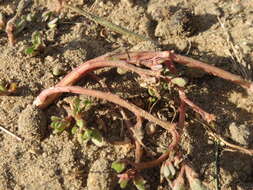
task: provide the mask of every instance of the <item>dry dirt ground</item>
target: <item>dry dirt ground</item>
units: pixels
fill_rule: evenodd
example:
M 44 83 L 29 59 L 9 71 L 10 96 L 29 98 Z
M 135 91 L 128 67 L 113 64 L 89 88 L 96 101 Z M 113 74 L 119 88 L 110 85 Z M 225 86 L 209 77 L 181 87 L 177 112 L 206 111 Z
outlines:
M 174 50 L 179 53 L 217 66 L 248 79 L 253 79 L 251 64 L 253 60 L 253 0 L 131 0 L 75 0 L 72 5 L 88 9 L 91 13 L 102 16 L 108 20 L 152 39 L 160 45 L 153 45 L 149 42 L 139 42 L 111 31 L 71 11 L 66 11 L 59 16 L 57 27 L 50 30 L 40 16 L 48 9 L 38 2 L 29 2 L 22 15 L 35 14 L 36 19 L 28 24 L 17 36 L 17 42 L 13 48 L 8 45 L 7 37 L 4 31 L 0 31 L 0 80 L 18 83 L 18 90 L 13 96 L 0 96 L 0 125 L 22 137 L 29 137 L 29 131 L 20 129 L 23 125 L 30 126 L 31 134 L 37 130 L 41 130 L 44 137 L 40 142 L 20 141 L 0 131 L 0 190 L 38 190 L 49 189 L 60 190 L 97 189 L 95 185 L 90 185 L 92 180 L 103 184 L 104 189 L 119 189 L 119 186 L 113 187 L 116 182 L 115 175 L 110 168 L 110 163 L 118 159 L 134 157 L 133 148 L 129 145 L 114 145 L 108 142 L 124 139 L 125 134 L 123 129 L 122 120 L 118 107 L 112 104 L 92 99 L 93 103 L 87 120 L 88 124 L 94 127 L 99 127 L 107 143 L 102 147 L 98 147 L 91 143 L 85 144 L 79 144 L 67 131 L 57 135 L 52 134 L 52 130 L 49 126 L 51 115 L 63 116 L 66 114 L 62 105 L 65 99 L 73 97 L 66 95 L 43 112 L 32 108 L 31 104 L 40 91 L 57 83 L 63 77 L 53 75 L 55 68 L 67 72 L 87 60 L 112 51 L 124 52 L 131 50 Z M 253 189 L 253 160 L 251 156 L 242 153 L 230 151 L 220 145 L 220 150 L 217 156 L 217 146 L 207 133 L 202 124 L 195 122 L 198 117 L 188 108 L 187 113 L 188 126 L 183 130 L 181 146 L 182 153 L 209 189 L 236 190 L 248 190 Z M 216 115 L 217 131 L 231 142 L 249 148 L 253 148 L 253 98 L 246 93 L 242 88 L 216 77 L 182 68 L 183 74 L 189 81 L 187 89 L 187 94 L 191 100 L 207 111 Z M 173 107 L 162 95 L 153 106 L 146 88 L 139 87 L 139 78 L 131 73 L 120 74 L 114 69 L 110 69 L 103 72 L 97 72 L 98 76 L 118 94 L 155 115 L 159 115 L 167 120 L 171 120 L 173 113 Z M 29 56 L 24 53 L 25 47 L 31 44 L 31 34 L 36 31 L 41 32 L 46 47 L 44 51 L 35 56 Z M 158 154 L 162 152 L 167 143 L 165 131 L 158 129 L 154 135 L 150 136 L 146 134 L 145 143 L 153 148 Z M 151 190 L 170 189 L 167 183 L 159 183 L 159 168 L 143 170 L 143 175 L 150 185 Z M 19 0 L 0 0 L 0 12 L 6 16 L 7 20 L 13 17 Z M 78 84 L 91 88 L 101 89 L 100 85 L 91 77 L 87 77 Z M 25 108 L 32 115 L 37 116 L 32 121 L 28 113 L 24 113 Z M 217 186 L 217 167 L 219 181 Z M 127 189 L 136 189 L 131 186 Z M 158 90 L 158 95 L 163 93 Z

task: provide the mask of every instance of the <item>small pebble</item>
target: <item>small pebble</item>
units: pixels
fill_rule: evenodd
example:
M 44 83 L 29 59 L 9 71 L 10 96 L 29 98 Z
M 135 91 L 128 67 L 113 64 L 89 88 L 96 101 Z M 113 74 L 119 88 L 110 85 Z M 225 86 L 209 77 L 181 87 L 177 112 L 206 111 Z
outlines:
M 53 73 L 54 76 L 60 76 L 64 74 L 64 70 L 61 66 L 57 65 L 53 68 L 52 74 Z
M 45 137 L 45 135 L 47 127 L 47 120 L 46 116 L 42 110 L 33 105 L 28 105 L 27 108 L 22 111 L 19 117 L 18 122 L 18 129 L 21 135 L 27 140 L 36 140 L 40 141 L 41 139 Z
M 146 125 L 145 129 L 146 133 L 147 134 L 149 135 L 153 135 L 157 130 L 157 128 L 156 124 L 155 124 L 152 122 L 148 122 Z
M 170 27 L 173 28 L 173 32 L 179 35 L 182 35 L 188 37 L 192 36 L 196 30 L 196 28 L 194 24 L 194 16 L 191 10 L 189 9 L 181 9 L 177 11 L 171 16 Z

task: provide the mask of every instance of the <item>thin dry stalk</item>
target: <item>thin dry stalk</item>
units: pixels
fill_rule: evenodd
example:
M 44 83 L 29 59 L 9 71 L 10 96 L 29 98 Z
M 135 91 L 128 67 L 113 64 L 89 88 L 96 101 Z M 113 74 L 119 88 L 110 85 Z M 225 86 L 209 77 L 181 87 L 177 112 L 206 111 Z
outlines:
M 236 67 L 236 70 L 239 70 L 241 75 L 245 78 L 248 79 L 250 79 L 252 74 L 248 68 L 247 70 L 247 64 L 245 60 L 243 58 L 242 51 L 241 53 L 240 49 L 236 48 L 234 44 L 234 41 L 231 34 L 228 30 L 223 22 L 222 22 L 220 17 L 217 17 L 220 24 L 223 30 L 226 35 L 226 40 L 229 47 L 229 53 L 231 57 L 235 67 Z
M 13 133 L 4 128 L 5 127 L 0 126 L 0 130 L 1 130 L 9 135 L 10 135 L 19 141 L 22 141 L 22 138 L 19 137 Z
M 170 132 L 172 136 L 172 141 L 170 145 L 169 146 L 169 151 L 160 156 L 159 158 L 153 161 L 140 163 L 129 163 L 133 166 L 138 170 L 140 170 L 157 166 L 167 159 L 169 157 L 171 150 L 173 150 L 178 143 L 180 138 L 175 128 L 175 124 L 160 120 L 149 113 L 145 111 L 133 104 L 126 101 L 115 95 L 108 92 L 102 92 L 94 90 L 86 89 L 76 86 L 67 86 L 63 87 L 53 87 L 45 90 L 41 92 L 41 93 L 36 99 L 34 102 L 34 105 L 39 106 L 43 105 L 47 98 L 54 94 L 66 92 L 73 93 L 82 94 L 102 99 L 106 100 L 121 106 L 125 108 L 134 113 L 137 117 L 141 117 L 146 119 L 162 127 Z
M 152 41 L 152 40 L 146 37 L 128 30 L 127 29 L 120 26 L 112 23 L 108 21 L 103 18 L 92 14 L 85 10 L 83 10 L 73 6 L 65 4 L 64 7 L 65 7 L 82 15 L 90 20 L 91 20 L 103 26 L 108 28 L 113 31 L 123 35 L 125 35 L 134 39 L 134 40 L 143 41 Z
M 253 155 L 253 149 L 248 149 L 241 146 L 230 143 L 226 140 L 220 135 L 215 132 L 212 128 L 212 127 L 202 122 L 197 119 L 193 119 L 203 125 L 204 129 L 205 128 L 209 135 L 210 135 L 216 139 L 223 143 L 227 146 L 234 150 L 236 150 L 245 154 L 247 154 L 251 156 Z

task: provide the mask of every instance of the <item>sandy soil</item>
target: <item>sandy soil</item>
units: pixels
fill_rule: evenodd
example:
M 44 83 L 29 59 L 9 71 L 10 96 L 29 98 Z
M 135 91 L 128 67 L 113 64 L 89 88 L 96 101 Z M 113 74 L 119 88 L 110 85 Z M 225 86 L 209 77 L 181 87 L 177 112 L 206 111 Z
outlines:
M 66 112 L 62 106 L 64 101 L 74 96 L 65 96 L 45 110 L 41 111 L 31 105 L 36 96 L 42 90 L 54 85 L 63 77 L 65 73 L 87 60 L 112 51 L 124 52 L 130 50 L 174 50 L 178 53 L 201 60 L 242 76 L 249 80 L 253 79 L 252 69 L 253 53 L 253 5 L 251 0 L 233 0 L 229 1 L 217 0 L 176 0 L 172 1 L 164 0 L 117 0 L 111 1 L 95 0 L 74 0 L 73 5 L 87 9 L 92 13 L 103 17 L 112 22 L 156 41 L 156 45 L 149 42 L 140 42 L 114 32 L 70 11 L 53 16 L 60 18 L 56 27 L 50 30 L 40 16 L 47 10 L 39 1 L 29 2 L 22 15 L 32 13 L 36 16 L 16 37 L 17 42 L 14 47 L 9 47 L 5 31 L 0 31 L 0 80 L 18 83 L 18 91 L 12 96 L 0 96 L 0 125 L 26 139 L 21 142 L 3 132 L 0 133 L 0 189 L 7 190 L 12 189 L 19 190 L 52 189 L 56 190 L 101 189 L 119 189 L 115 175 L 110 166 L 113 161 L 124 158 L 134 158 L 133 145 L 114 145 L 108 142 L 123 140 L 127 135 L 122 128 L 122 118 L 116 105 L 93 99 L 92 109 L 88 111 L 87 122 L 92 127 L 102 126 L 100 130 L 106 140 L 106 145 L 98 147 L 91 143 L 81 144 L 67 131 L 55 136 L 49 126 L 51 115 L 65 116 Z M 249 148 L 253 148 L 253 99 L 241 88 L 231 83 L 207 74 L 179 67 L 188 79 L 187 95 L 191 100 L 204 109 L 217 117 L 217 131 L 230 142 Z M 185 157 L 209 189 L 216 189 L 216 170 L 218 162 L 219 174 L 219 189 L 226 190 L 248 190 L 253 189 L 253 160 L 251 156 L 242 153 L 229 151 L 226 147 L 220 146 L 220 153 L 217 158 L 217 147 L 208 135 L 206 130 L 194 119 L 199 117 L 188 108 L 187 113 L 187 127 L 183 130 L 181 146 L 181 150 Z M 117 94 L 145 109 L 155 115 L 159 115 L 170 121 L 173 115 L 173 104 L 168 103 L 167 96 L 161 96 L 153 107 L 149 100 L 150 96 L 146 88 L 139 87 L 140 79 L 131 73 L 120 74 L 114 69 L 109 69 L 96 72 L 102 81 L 113 88 Z M 145 143 L 151 146 L 159 155 L 166 145 L 168 136 L 165 131 L 158 129 L 154 136 L 146 134 Z M 31 34 L 38 30 L 42 35 L 46 47 L 44 51 L 35 56 L 28 56 L 24 52 L 27 46 L 31 45 Z M 142 176 L 148 181 L 151 190 L 170 189 L 167 183 L 159 183 L 159 168 L 143 170 Z M 7 20 L 14 16 L 18 1 L 0 0 L 0 13 L 4 14 Z M 101 89 L 100 85 L 90 76 L 79 82 L 79 85 L 91 88 Z M 63 72 L 58 76 L 53 73 L 57 68 Z M 160 95 L 164 94 L 160 87 L 155 87 Z M 127 189 L 136 189 L 133 185 Z

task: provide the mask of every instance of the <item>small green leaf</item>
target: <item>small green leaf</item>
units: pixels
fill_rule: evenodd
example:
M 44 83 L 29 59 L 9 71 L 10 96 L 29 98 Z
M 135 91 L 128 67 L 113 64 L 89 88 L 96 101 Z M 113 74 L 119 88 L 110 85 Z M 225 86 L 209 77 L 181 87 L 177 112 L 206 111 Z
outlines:
M 127 188 L 126 187 L 127 185 L 129 180 L 125 179 L 124 180 L 120 180 L 119 182 L 121 189 Z
M 29 55 L 33 54 L 35 50 L 34 51 L 34 47 L 29 47 L 25 49 L 25 54 Z
M 77 133 L 78 127 L 74 126 L 71 130 L 71 132 L 73 135 Z
M 137 188 L 139 190 L 146 190 L 146 186 L 145 188 L 146 184 L 146 182 L 143 178 L 139 176 L 140 177 L 136 177 L 133 182 L 134 182 L 134 184 Z
M 77 119 L 76 121 L 76 125 L 80 128 L 84 128 L 86 124 L 86 122 L 82 119 Z
M 121 161 L 116 161 L 114 162 L 113 162 L 111 167 L 118 173 L 120 173 L 126 169 L 126 163 L 120 162 Z
M 0 85 L 0 92 L 6 92 L 7 90 L 7 88 L 6 88 L 2 85 Z
M 178 77 L 176 78 L 174 78 L 170 81 L 174 84 L 175 84 L 180 87 L 184 87 L 187 83 L 187 82 L 184 78 Z
M 88 99 L 86 99 L 83 101 L 83 105 L 84 104 L 86 109 L 89 109 L 92 103 L 92 101 Z
M 91 139 L 92 130 L 88 129 L 87 128 L 82 136 L 82 140 L 87 141 Z
M 101 135 L 99 131 L 95 129 L 92 129 L 91 140 L 94 144 L 100 147 L 103 145 L 103 140 Z
M 70 121 L 64 118 L 56 117 L 57 116 L 52 116 L 51 119 L 52 121 L 50 125 L 53 129 L 53 132 L 54 134 L 63 132 L 66 128 L 70 127 L 71 123 Z

